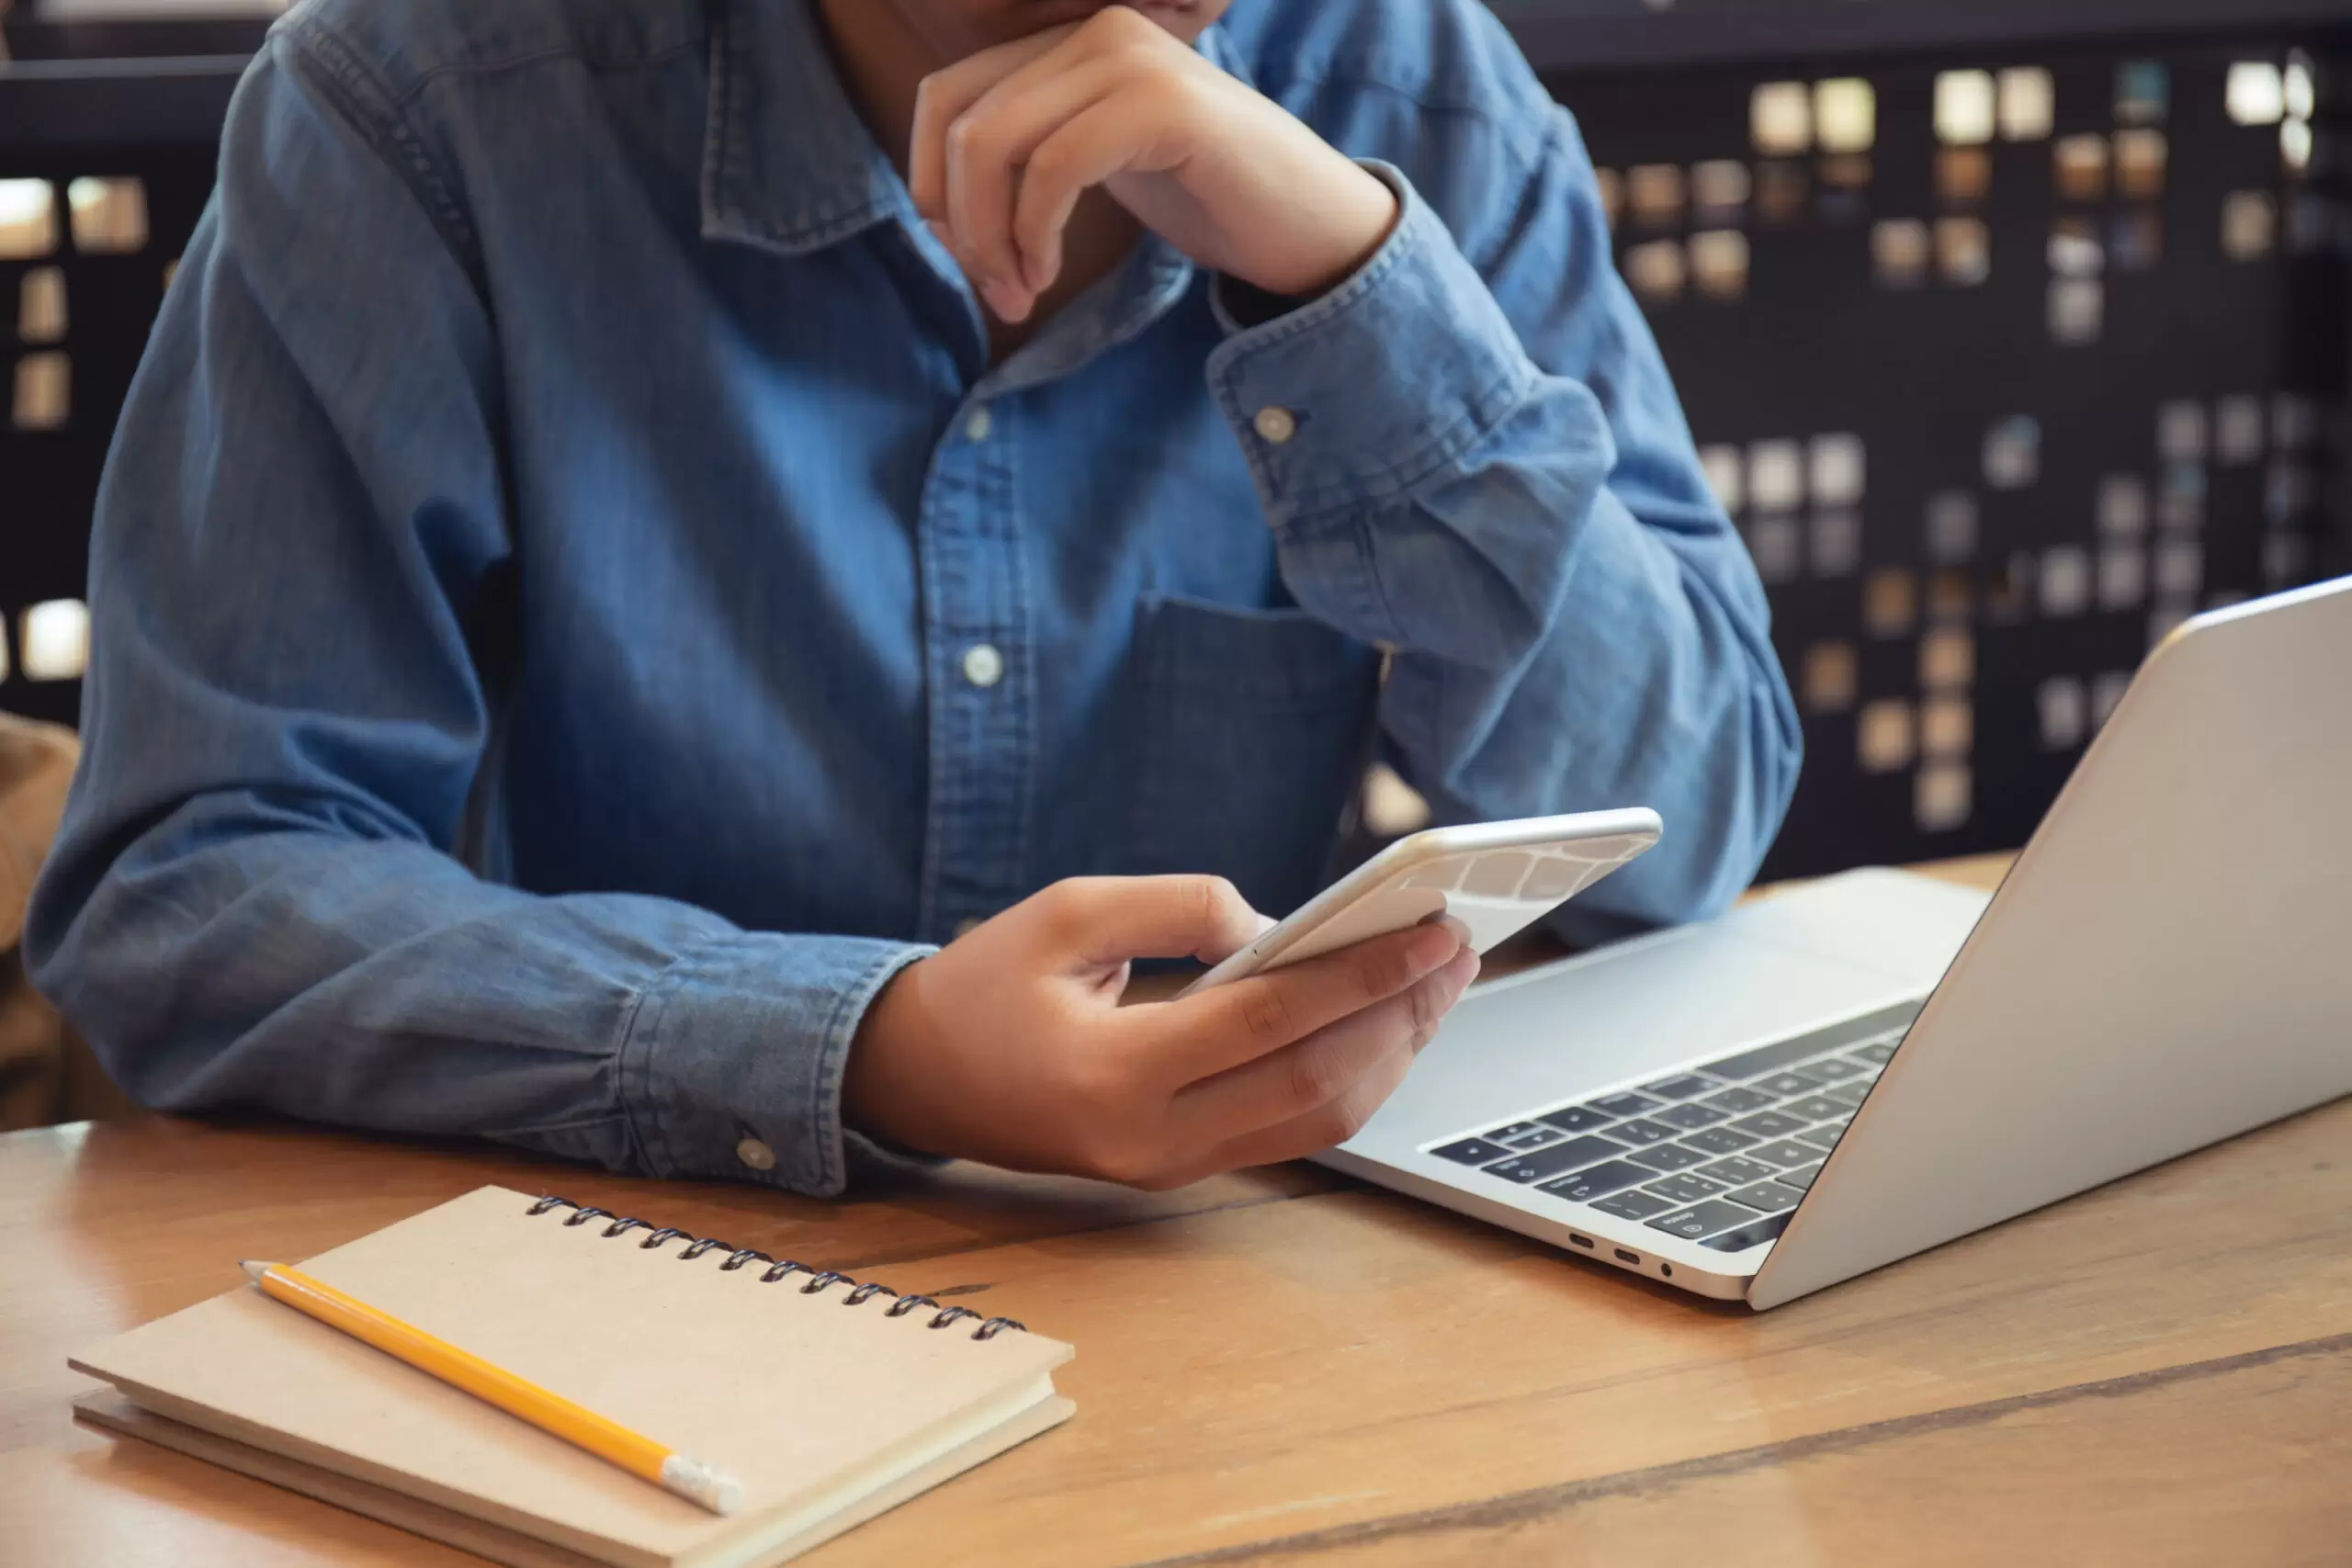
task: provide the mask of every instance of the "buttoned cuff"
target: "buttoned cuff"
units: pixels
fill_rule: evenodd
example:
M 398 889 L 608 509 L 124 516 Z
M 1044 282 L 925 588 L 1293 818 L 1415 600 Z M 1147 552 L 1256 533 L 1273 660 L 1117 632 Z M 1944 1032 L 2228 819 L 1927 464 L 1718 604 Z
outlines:
M 639 997 L 619 1055 L 622 1101 L 650 1175 L 746 1179 L 820 1197 L 836 1196 L 846 1184 L 850 1147 L 865 1162 L 916 1164 L 842 1128 L 841 1112 L 842 1077 L 851 1044 L 868 1008 L 898 971 L 936 949 L 875 940 L 745 933 L 685 954 L 670 965 Z
M 1208 384 L 1244 449 L 1270 519 L 1279 532 L 1376 502 L 1393 502 L 1449 473 L 1529 394 L 1540 374 L 1492 294 L 1438 217 L 1396 168 L 1366 159 L 1362 165 L 1397 193 L 1401 214 L 1387 241 L 1357 273 L 1326 294 L 1263 324 L 1247 324 L 1223 295 L 1223 278 L 1212 291 L 1212 305 L 1228 335 L 1207 360 Z

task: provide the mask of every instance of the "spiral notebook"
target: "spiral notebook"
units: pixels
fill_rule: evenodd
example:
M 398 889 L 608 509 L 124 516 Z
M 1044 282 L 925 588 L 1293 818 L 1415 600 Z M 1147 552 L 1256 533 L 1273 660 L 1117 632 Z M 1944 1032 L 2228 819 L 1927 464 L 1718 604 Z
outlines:
M 782 1562 L 1067 1418 L 1073 1406 L 1055 1394 L 1050 1375 L 1072 1348 L 1015 1324 L 565 1201 L 488 1187 L 300 1264 L 305 1272 L 593 1409 L 734 1473 L 746 1493 L 741 1513 L 719 1518 L 243 1286 L 117 1337 L 69 1362 L 115 1387 L 76 1402 L 85 1416 L 511 1563 L 608 1562 L 618 1568 L 751 1568 Z

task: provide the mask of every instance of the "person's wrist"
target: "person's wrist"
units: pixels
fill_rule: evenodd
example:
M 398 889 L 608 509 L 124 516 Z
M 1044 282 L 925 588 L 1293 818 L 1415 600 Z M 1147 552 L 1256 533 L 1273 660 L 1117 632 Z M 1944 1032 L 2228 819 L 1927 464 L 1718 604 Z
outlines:
M 888 981 L 868 1007 L 854 1033 L 843 1068 L 840 1115 L 844 1127 L 893 1147 L 918 1155 L 944 1156 L 938 1129 L 929 1126 L 920 1102 L 920 1075 L 909 1074 L 904 1065 L 925 1055 L 922 1043 L 924 1026 L 918 973 L 928 959 L 907 965 Z
M 1277 277 L 1247 280 L 1265 293 L 1304 303 L 1329 292 L 1359 272 L 1387 242 L 1402 217 L 1403 205 L 1388 184 L 1351 160 L 1340 160 L 1347 175 L 1333 184 L 1338 196 L 1333 210 L 1324 216 L 1319 242 L 1296 267 Z

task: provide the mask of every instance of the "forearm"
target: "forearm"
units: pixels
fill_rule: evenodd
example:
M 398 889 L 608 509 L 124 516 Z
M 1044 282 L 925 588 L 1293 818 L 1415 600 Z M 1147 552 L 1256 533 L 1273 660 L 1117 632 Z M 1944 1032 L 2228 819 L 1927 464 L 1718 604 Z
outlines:
M 290 824 L 284 807 L 221 795 L 193 801 L 110 859 L 89 822 L 70 827 L 37 905 L 28 949 L 39 985 L 85 1033 L 116 1079 L 142 1102 L 174 1111 L 253 1106 L 331 1123 L 390 1132 L 476 1136 L 657 1177 L 740 1177 L 823 1195 L 845 1180 L 839 1088 L 850 1041 L 868 999 L 918 950 L 889 942 L 744 932 L 711 914 L 669 900 L 617 895 L 539 897 L 480 881 L 430 846 Z

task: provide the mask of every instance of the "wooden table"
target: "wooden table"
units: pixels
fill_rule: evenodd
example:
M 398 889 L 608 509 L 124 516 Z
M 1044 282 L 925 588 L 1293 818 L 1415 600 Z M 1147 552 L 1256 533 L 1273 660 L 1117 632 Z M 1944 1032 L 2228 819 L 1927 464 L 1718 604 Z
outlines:
M 150 1118 L 0 1137 L 0 1565 L 464 1565 L 475 1560 L 320 1504 L 71 1422 L 68 1351 L 227 1288 L 239 1256 L 305 1257 L 485 1182 L 553 1191 L 1019 1317 L 1080 1348 L 1061 1383 L 1080 1407 L 1075 1421 L 821 1550 L 812 1564 L 1247 1562 L 1298 1568 L 1735 1561 L 1743 1564 L 2352 1563 L 2352 1101 L 2342 1101 L 1763 1315 L 1711 1305 L 1303 1165 L 1241 1174 L 1161 1196 L 962 1168 L 908 1190 L 824 1204 L 733 1187 L 649 1183 L 471 1149 Z

